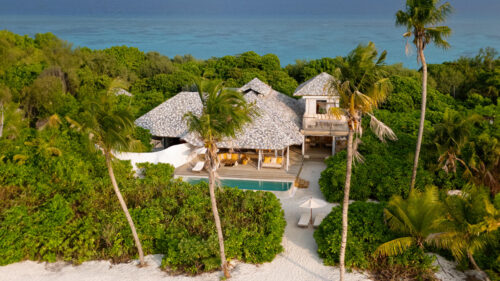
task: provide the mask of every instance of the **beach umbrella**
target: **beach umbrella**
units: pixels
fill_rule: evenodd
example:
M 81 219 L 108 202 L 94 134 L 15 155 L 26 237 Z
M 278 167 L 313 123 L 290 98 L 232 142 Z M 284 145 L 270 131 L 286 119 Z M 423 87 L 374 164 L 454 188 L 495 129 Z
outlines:
M 312 209 L 315 208 L 320 208 L 326 206 L 328 203 L 322 199 L 310 197 L 301 201 L 299 207 L 304 208 L 310 208 L 311 212 L 311 220 L 312 218 Z

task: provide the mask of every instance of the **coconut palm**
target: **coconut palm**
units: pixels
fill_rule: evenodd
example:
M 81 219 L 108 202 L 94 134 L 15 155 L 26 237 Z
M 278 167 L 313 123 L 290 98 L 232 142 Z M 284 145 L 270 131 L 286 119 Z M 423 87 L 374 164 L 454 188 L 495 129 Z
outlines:
M 345 181 L 343 207 L 341 251 L 340 252 L 340 280 L 344 280 L 345 268 L 345 253 L 347 238 L 348 216 L 348 206 L 353 158 L 361 160 L 361 156 L 357 152 L 357 147 L 359 143 L 359 138 L 354 139 L 355 135 L 360 138 L 362 134 L 361 117 L 365 114 L 369 114 L 371 117 L 370 125 L 375 134 L 383 141 L 386 137 L 395 140 L 396 137 L 392 130 L 373 116 L 372 112 L 386 97 L 390 89 L 390 82 L 384 75 L 382 68 L 386 55 L 385 51 L 377 58 L 378 54 L 374 44 L 371 42 L 367 45 L 360 45 L 351 52 L 347 57 L 342 59 L 336 75 L 339 79 L 334 79 L 330 88 L 332 94 L 338 93 L 340 97 L 340 102 L 339 107 L 330 108 L 330 113 L 339 119 L 345 117 L 348 123 L 347 156 L 346 177 Z
M 464 160 L 459 157 L 463 148 L 468 142 L 474 124 L 481 120 L 481 116 L 474 114 L 467 116 L 453 110 L 446 109 L 443 116 L 443 121 L 435 125 L 434 139 L 439 155 L 439 167 L 441 168 L 447 173 L 451 172 L 456 174 L 457 162 L 461 163 L 465 168 L 466 172 L 466 176 L 470 176 L 470 172 Z
M 188 125 L 189 131 L 197 134 L 199 138 L 204 144 L 207 150 L 206 155 L 206 164 L 209 174 L 209 188 L 212 210 L 216 226 L 220 250 L 221 265 L 226 278 L 230 278 L 230 275 L 224 249 L 224 241 L 221 223 L 217 207 L 215 193 L 215 186 L 217 181 L 217 170 L 219 163 L 217 156 L 217 143 L 226 138 L 234 137 L 237 132 L 241 130 L 246 123 L 251 122 L 254 109 L 252 105 L 248 104 L 241 93 L 223 87 L 223 83 L 218 81 L 210 81 L 200 80 L 196 82 L 196 87 L 203 106 L 201 116 L 189 111 L 184 117 Z
M 145 265 L 142 247 L 135 226 L 124 199 L 120 191 L 114 174 L 112 162 L 114 158 L 113 151 L 126 151 L 135 148 L 138 143 L 131 136 L 134 126 L 134 119 L 129 110 L 115 108 L 113 101 L 113 95 L 104 94 L 98 102 L 90 102 L 87 106 L 88 110 L 84 112 L 79 123 L 67 117 L 66 119 L 70 122 L 72 126 L 87 133 L 94 146 L 100 149 L 105 156 L 106 164 L 113 188 L 131 229 L 138 252 L 141 267 Z
M 4 126 L 5 114 L 5 110 L 4 105 L 10 101 L 11 99 L 11 93 L 9 88 L 4 85 L 0 85 L 0 139 L 3 135 Z
M 463 189 L 461 195 L 447 197 L 444 204 L 446 211 L 446 215 L 449 226 L 447 231 L 434 235 L 430 240 L 436 245 L 450 250 L 456 260 L 460 261 L 467 258 L 474 269 L 480 271 L 481 270 L 474 259 L 473 255 L 482 250 L 487 246 L 489 242 L 493 242 L 496 237 L 494 231 L 500 228 L 500 210 L 496 209 L 489 199 L 489 194 L 484 190 L 474 186 L 470 186 Z
M 417 51 L 417 59 L 422 65 L 422 96 L 420 121 L 411 180 L 410 191 L 414 187 L 416 178 L 419 156 L 422 142 L 425 117 L 427 89 L 427 66 L 424 51 L 427 45 L 433 42 L 437 47 L 448 48 L 450 44 L 444 39 L 451 34 L 451 29 L 446 26 L 436 26 L 444 22 L 452 10 L 452 6 L 447 1 L 442 5 L 440 0 L 406 0 L 405 11 L 399 10 L 396 14 L 396 26 L 405 26 L 408 31 L 402 35 L 407 38 L 413 37 L 413 43 L 416 47 Z M 409 45 L 407 42 L 406 50 L 409 51 Z
M 433 234 L 440 232 L 444 226 L 443 206 L 440 202 L 437 187 L 429 187 L 423 192 L 412 190 L 408 198 L 404 199 L 400 196 L 394 196 L 389 202 L 386 209 L 384 209 L 384 215 L 390 229 L 398 233 L 402 233 L 406 236 L 395 239 L 380 245 L 375 252 L 376 254 L 393 256 L 399 254 L 412 247 L 418 247 L 423 249 L 425 244 L 429 243 Z

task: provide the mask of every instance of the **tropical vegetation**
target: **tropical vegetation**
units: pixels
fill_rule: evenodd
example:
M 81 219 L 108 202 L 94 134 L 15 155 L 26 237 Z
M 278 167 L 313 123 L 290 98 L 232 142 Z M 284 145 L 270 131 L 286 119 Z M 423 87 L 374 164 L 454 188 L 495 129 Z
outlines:
M 49 33 L 28 37 L 0 30 L 0 264 L 7 264 L 27 259 L 42 261 L 66 260 L 76 263 L 94 259 L 107 259 L 117 262 L 138 258 L 138 252 L 130 226 L 116 198 L 108 169 L 112 169 L 145 254 L 164 253 L 163 268 L 168 271 L 193 274 L 220 269 L 221 262 L 217 231 L 211 207 L 209 185 L 193 185 L 172 179 L 172 166 L 144 165 L 143 178 L 136 178 L 128 163 L 113 159 L 108 167 L 95 131 L 89 140 L 90 129 L 98 129 L 85 123 L 102 124 L 95 111 L 104 106 L 110 115 L 127 110 L 133 120 L 182 90 L 193 89 L 192 81 L 201 78 L 225 81 L 224 87 L 238 87 L 257 77 L 279 91 L 291 95 L 297 85 L 324 71 L 342 79 L 337 70 L 348 64 L 348 56 L 304 61 L 281 67 L 278 57 L 247 52 L 236 56 L 198 60 L 188 55 L 169 58 L 154 52 L 144 53 L 136 48 L 123 46 L 99 50 L 75 47 Z M 444 230 L 440 245 L 428 236 L 423 248 L 457 260 L 463 268 L 475 268 L 472 260 L 494 280 L 500 274 L 500 231 L 492 224 L 500 207 L 500 136 L 498 95 L 500 90 L 500 60 L 494 48 L 483 48 L 473 57 L 462 57 L 450 62 L 428 65 L 427 101 L 421 151 L 415 181 L 415 194 L 425 193 L 426 186 L 436 186 L 439 193 Z M 412 247 L 395 256 L 372 255 L 379 246 L 394 239 L 405 237 L 421 239 L 384 226 L 383 209 L 393 210 L 391 198 L 408 198 L 420 122 L 422 95 L 422 70 L 411 70 L 399 65 L 376 66 L 389 81 L 391 90 L 384 102 L 377 102 L 370 112 L 394 131 L 398 140 L 383 142 L 370 130 L 371 116 L 364 114 L 356 126 L 365 132 L 357 137 L 357 151 L 365 161 L 352 166 L 349 198 L 356 200 L 374 199 L 383 202 L 376 207 L 354 204 L 350 206 L 346 258 L 347 268 L 366 268 L 382 277 L 392 268 L 416 278 L 432 268 L 420 247 Z M 214 189 L 223 234 L 226 258 L 255 263 L 271 261 L 282 249 L 281 243 L 285 222 L 279 201 L 272 194 L 225 189 Z M 320 188 L 328 201 L 342 202 L 347 169 L 347 150 L 326 159 L 327 167 L 320 179 Z M 328 264 L 336 264 L 339 257 L 342 226 L 339 206 L 324 222 L 315 236 L 322 256 Z M 147 151 L 151 149 L 149 133 L 143 129 L 128 126 L 118 137 L 128 141 L 139 140 L 138 150 Z M 379 216 L 362 231 L 358 231 L 356 212 L 370 218 L 366 212 L 356 210 L 358 205 Z M 446 191 L 460 190 L 466 197 L 447 197 Z M 452 242 L 460 238 L 468 243 L 463 244 Z M 121 95 L 121 89 L 128 91 L 131 95 Z M 360 92 L 368 95 L 370 91 L 361 88 Z M 111 96 L 109 105 L 103 100 Z
M 220 250 L 221 265 L 226 279 L 231 277 L 227 263 L 224 246 L 224 239 L 216 201 L 215 192 L 216 182 L 218 181 L 217 170 L 219 163 L 217 143 L 228 138 L 234 137 L 243 127 L 247 123 L 251 122 L 254 112 L 252 105 L 247 103 L 242 94 L 234 90 L 224 88 L 222 82 L 216 81 L 207 82 L 202 80 L 197 82 L 197 88 L 200 99 L 202 102 L 202 112 L 200 116 L 193 112 L 188 112 L 184 117 L 187 121 L 189 131 L 196 133 L 206 149 L 205 158 L 205 163 L 209 173 L 209 187 L 212 210 L 217 231 Z
M 402 35 L 407 38 L 413 37 L 413 43 L 417 50 L 417 61 L 421 63 L 422 67 L 422 91 L 420 116 L 420 120 L 416 146 L 410 187 L 410 191 L 414 188 L 415 184 L 419 158 L 422 142 L 426 112 L 427 92 L 427 81 L 428 75 L 427 64 L 424 51 L 427 46 L 432 43 L 441 48 L 449 48 L 449 43 L 444 39 L 451 34 L 451 29 L 447 26 L 436 26 L 443 23 L 452 10 L 452 5 L 448 2 L 441 4 L 441 0 L 406 0 L 405 11 L 399 10 L 396 14 L 396 25 L 406 27 L 407 32 Z M 406 47 L 408 52 L 409 44 Z
M 339 107 L 333 107 L 329 113 L 333 115 L 338 119 L 345 117 L 348 125 L 347 148 L 346 171 L 345 183 L 343 193 L 344 193 L 342 218 L 342 236 L 340 245 L 340 280 L 343 281 L 345 273 L 345 254 L 347 242 L 348 226 L 348 211 L 350 186 L 353 160 L 356 159 L 361 162 L 362 156 L 358 154 L 357 149 L 359 142 L 359 138 L 362 134 L 361 120 L 363 115 L 369 114 L 371 118 L 371 127 L 375 134 L 383 141 L 387 138 L 394 140 L 396 137 L 390 128 L 376 119 L 372 112 L 379 104 L 385 100 L 388 94 L 390 82 L 384 75 L 382 68 L 386 55 L 385 51 L 377 58 L 378 54 L 374 44 L 371 41 L 367 46 L 360 45 L 351 52 L 346 58 L 341 60 L 339 68 L 336 71 L 337 76 L 332 83 L 331 90 L 340 97 L 340 103 Z

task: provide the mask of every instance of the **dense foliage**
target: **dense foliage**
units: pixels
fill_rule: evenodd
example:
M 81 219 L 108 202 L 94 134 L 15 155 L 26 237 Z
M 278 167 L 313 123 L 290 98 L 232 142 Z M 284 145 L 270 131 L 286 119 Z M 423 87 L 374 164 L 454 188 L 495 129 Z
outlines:
M 396 237 L 396 234 L 391 232 L 384 223 L 384 217 L 383 212 L 385 205 L 381 204 L 364 202 L 356 202 L 351 204 L 349 208 L 348 235 L 346 254 L 346 267 L 353 269 L 369 269 L 375 274 L 381 274 L 381 268 L 385 268 L 398 267 L 399 270 L 391 273 L 395 277 L 402 274 L 414 271 L 413 274 L 420 275 L 431 272 L 431 266 L 433 259 L 425 255 L 424 252 L 416 248 L 412 248 L 400 255 L 386 259 L 377 257 L 373 253 L 378 246 Z M 330 265 L 336 265 L 339 261 L 339 257 L 341 233 L 341 206 L 332 209 L 332 211 L 323 221 L 319 227 L 314 233 L 314 237 L 318 246 L 318 253 L 323 259 L 325 264 Z M 383 264 L 389 266 L 381 266 Z
M 407 196 L 411 173 L 411 159 L 413 155 L 418 127 L 418 112 L 415 105 L 420 103 L 419 96 L 420 87 L 418 81 L 412 77 L 391 76 L 393 91 L 377 114 L 380 120 L 393 129 L 399 140 L 382 143 L 368 130 L 363 136 L 359 151 L 365 158 L 364 163 L 354 166 L 353 171 L 351 194 L 351 198 L 355 200 L 365 200 L 369 198 L 385 201 L 395 194 Z M 438 165 L 439 161 L 438 148 L 435 141 L 435 127 L 442 122 L 445 111 L 460 112 L 467 114 L 475 113 L 483 117 L 473 127 L 468 141 L 461 149 L 460 157 L 467 162 L 467 167 L 480 183 L 483 176 L 479 169 L 475 172 L 473 168 L 479 166 L 478 162 L 484 162 L 487 169 L 498 178 L 498 161 L 500 154 L 498 143 L 500 126 L 497 122 L 489 122 L 498 117 L 500 107 L 494 104 L 486 98 L 479 96 L 479 100 L 488 100 L 485 106 L 477 105 L 471 108 L 467 101 L 456 100 L 431 88 L 428 94 L 428 108 L 423 147 L 416 186 L 421 189 L 427 185 L 432 184 L 444 189 L 460 189 L 468 179 L 462 176 L 465 168 L 460 165 L 456 173 L 447 173 Z M 322 192 L 329 201 L 336 202 L 340 201 L 343 196 L 343 178 L 345 178 L 345 151 L 327 159 L 327 169 L 323 171 L 319 182 Z M 494 182 L 491 186 L 492 190 L 499 187 Z M 369 121 L 365 120 L 364 124 L 368 127 Z M 485 155 L 484 150 L 490 151 Z
M 65 260 L 78 263 L 94 259 L 110 259 L 116 262 L 128 260 L 136 255 L 134 244 L 128 225 L 111 188 L 103 157 L 98 151 L 91 153 L 79 141 L 83 136 L 67 130 L 64 123 L 60 128 L 40 131 L 24 130 L 14 144 L 2 142 L 3 148 L 10 148 L 0 163 L 0 180 L 2 184 L 0 191 L 0 264 L 6 264 L 26 259 L 50 261 Z M 137 227 L 146 254 L 165 253 L 163 264 L 166 269 L 194 273 L 213 270 L 219 267 L 217 240 L 211 212 L 207 186 L 203 184 L 192 186 L 184 182 L 172 179 L 173 168 L 167 164 L 151 165 L 142 165 L 144 179 L 134 178 L 129 163 L 115 161 L 114 166 L 118 181 Z M 242 191 L 235 189 L 227 189 L 218 193 L 218 202 L 226 236 L 228 257 L 252 263 L 260 263 L 270 261 L 282 250 L 281 241 L 285 225 L 284 215 L 278 199 L 271 193 Z
M 0 110 L 4 117 L 0 134 L 0 265 L 27 259 L 54 261 L 59 259 L 80 262 L 91 259 L 128 260 L 136 255 L 131 235 L 111 188 L 103 156 L 99 151 L 92 152 L 88 137 L 69 127 L 65 117 L 77 120 L 88 111 L 89 105 L 105 94 L 127 91 L 132 95 L 118 95 L 115 102 L 118 109 L 127 110 L 136 118 L 183 90 L 193 90 L 193 78 L 223 79 L 228 87 L 238 87 L 257 77 L 279 91 L 291 95 L 299 84 L 324 71 L 334 75 L 342 61 L 342 57 L 303 61 L 281 68 L 278 57 L 272 54 L 261 56 L 253 52 L 201 61 L 188 55 L 169 58 L 154 52 L 145 53 L 133 47 L 119 46 L 101 50 L 77 48 L 49 33 L 36 35 L 32 38 L 0 30 Z M 442 190 L 461 189 L 467 181 L 486 186 L 492 195 L 500 191 L 500 107 L 498 100 L 500 85 L 500 60 L 494 49 L 486 48 L 473 58 L 464 57 L 451 62 L 429 65 L 428 111 L 417 181 L 418 190 L 432 183 Z M 113 165 L 119 185 L 128 203 L 146 253 L 166 253 L 163 263 L 169 270 L 196 273 L 217 268 L 217 240 L 211 218 L 206 185 L 191 186 L 172 179 L 172 167 L 146 165 L 143 179 L 134 178 L 129 164 L 115 161 Z M 393 195 L 407 196 L 419 117 L 421 73 L 398 65 L 384 67 L 390 77 L 393 92 L 374 114 L 397 133 L 398 140 L 381 143 L 366 127 L 359 150 L 365 159 L 364 164 L 354 165 L 350 197 L 355 200 L 375 199 L 386 201 Z M 217 196 L 226 237 L 227 257 L 258 263 L 271 260 L 281 249 L 280 243 L 284 227 L 283 215 L 278 201 L 271 194 L 227 190 Z M 353 207 L 353 222 L 349 236 L 348 263 L 355 267 L 366 268 L 373 264 L 369 252 L 392 235 L 383 228 L 382 219 L 373 216 L 381 213 L 381 207 L 355 203 Z M 327 159 L 327 169 L 321 174 L 320 187 L 328 201 L 341 201 L 345 175 L 345 151 Z M 340 220 L 340 209 L 336 208 L 325 222 L 316 235 L 326 261 L 334 265 L 336 256 L 332 244 L 340 238 L 340 227 L 334 227 Z M 457 145 L 445 138 L 451 136 L 435 130 L 449 123 L 445 115 L 446 110 L 458 121 L 477 113 L 480 117 L 465 137 L 466 141 Z M 495 241 L 473 255 L 480 267 L 491 272 L 491 277 L 498 273 L 500 247 L 497 230 Z M 389 258 L 379 260 L 380 264 L 427 267 L 427 260 L 419 255 L 405 253 L 402 258 L 394 261 Z M 445 172 L 440 157 L 444 151 L 450 151 L 466 164 L 458 163 L 456 172 Z M 151 150 L 149 132 L 136 127 L 132 137 L 141 141 L 144 150 Z M 361 226 L 361 221 L 371 226 L 369 231 Z

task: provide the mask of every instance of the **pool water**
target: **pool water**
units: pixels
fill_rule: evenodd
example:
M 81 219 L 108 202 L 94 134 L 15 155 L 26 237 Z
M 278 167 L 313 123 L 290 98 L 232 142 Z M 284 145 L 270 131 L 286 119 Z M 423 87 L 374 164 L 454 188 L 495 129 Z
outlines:
M 230 179 L 220 179 L 221 185 L 236 188 L 248 190 L 253 190 L 276 191 L 286 191 L 290 189 L 292 182 L 263 181 L 255 180 Z M 184 181 L 194 184 L 201 182 L 201 181 L 208 182 L 208 178 L 196 177 L 185 177 Z

